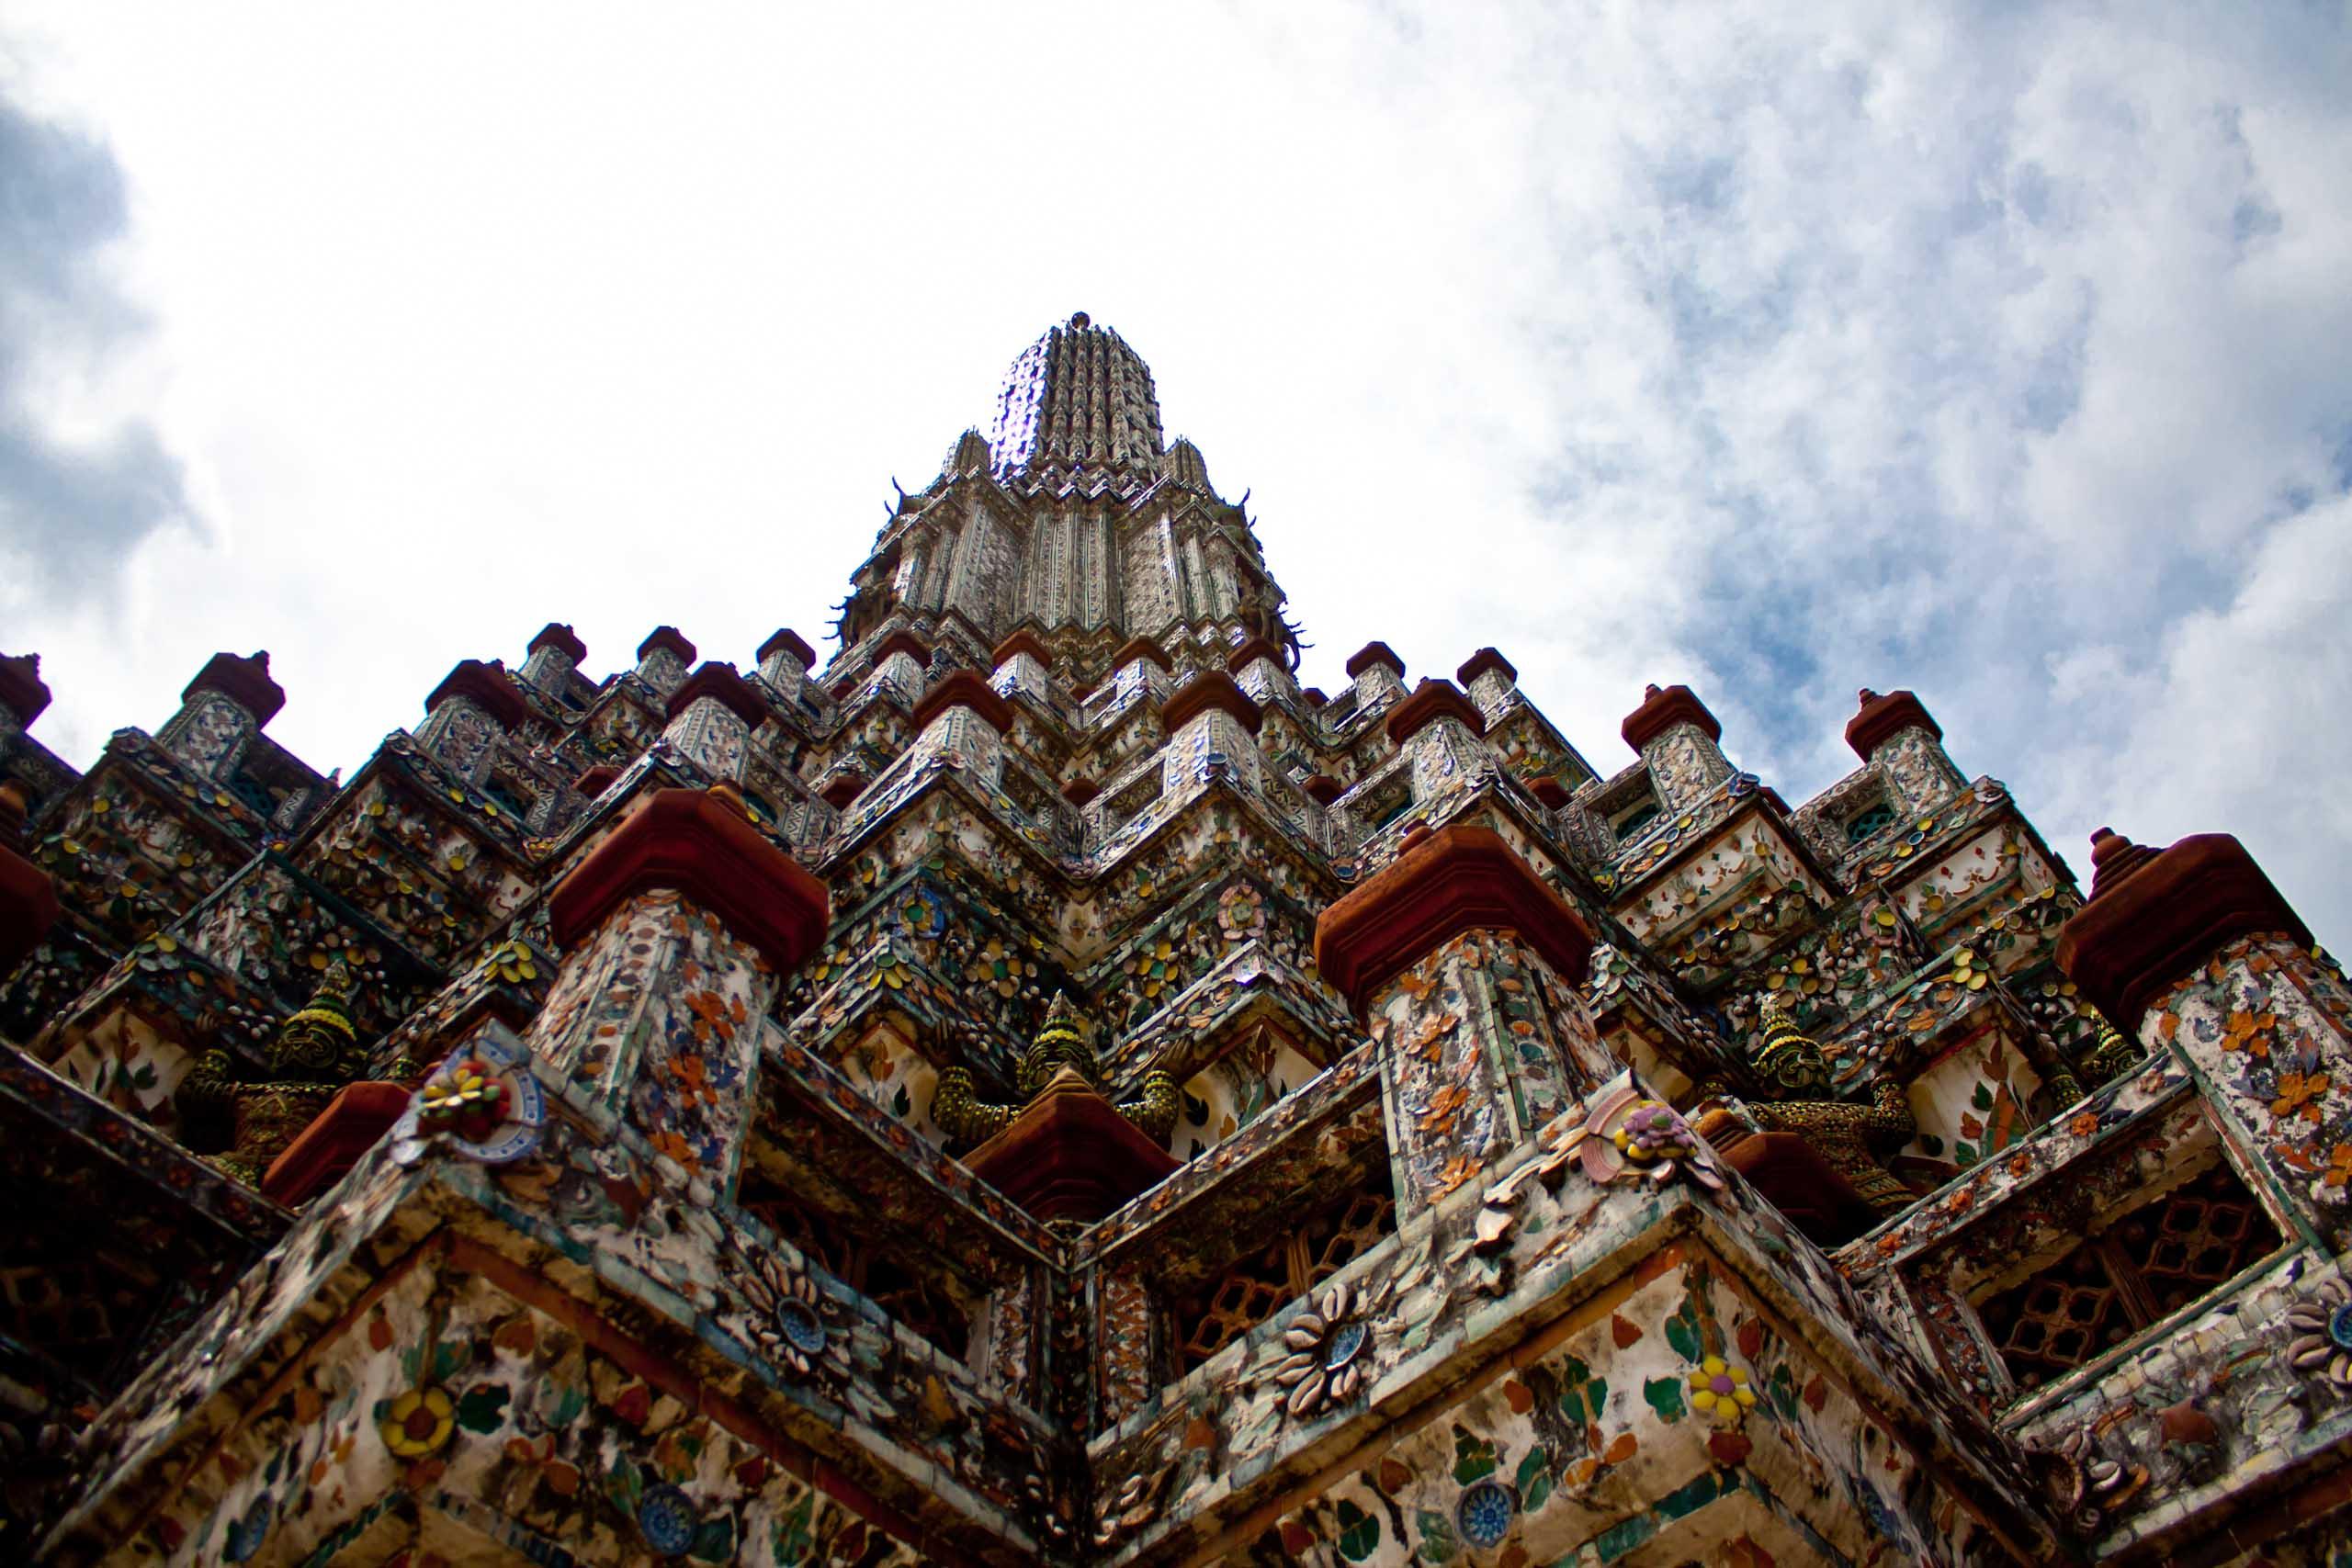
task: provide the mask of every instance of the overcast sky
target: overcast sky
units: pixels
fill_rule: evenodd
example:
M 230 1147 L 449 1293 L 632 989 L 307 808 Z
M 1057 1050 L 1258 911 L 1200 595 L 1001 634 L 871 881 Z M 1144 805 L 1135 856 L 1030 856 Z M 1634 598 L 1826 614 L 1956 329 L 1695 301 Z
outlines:
M 1193 436 L 1228 498 L 1244 491 L 1324 685 L 1373 637 L 1434 675 L 1488 642 L 1604 774 L 1629 760 L 1616 728 L 1648 681 L 1691 682 L 1723 719 L 1730 755 L 1799 801 L 1853 765 L 1839 736 L 1860 685 L 1917 690 L 1963 769 L 2003 778 L 2080 874 L 2100 822 L 2148 841 L 2235 831 L 2327 940 L 2352 947 L 2352 38 L 2342 6 L 115 6 L 15 0 L 0 39 L 0 652 L 40 651 L 57 702 L 33 733 L 78 766 L 120 725 L 159 726 L 207 654 L 266 648 L 290 700 L 270 732 L 319 768 L 355 768 L 459 657 L 518 659 L 545 620 L 570 620 L 601 675 L 662 621 L 739 665 L 780 624 L 817 641 L 898 480 L 920 489 L 1028 341 L 1079 308 L 1120 331 L 1153 365 L 1170 434 Z

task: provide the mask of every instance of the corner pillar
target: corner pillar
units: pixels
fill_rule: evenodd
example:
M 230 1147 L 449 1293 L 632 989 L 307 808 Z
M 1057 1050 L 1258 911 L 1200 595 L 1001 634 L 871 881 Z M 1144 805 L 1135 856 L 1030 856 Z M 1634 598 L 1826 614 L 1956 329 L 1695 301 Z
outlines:
M 1385 644 L 1377 640 L 1367 644 L 1347 660 L 1344 668 L 1352 683 L 1355 712 L 1363 712 L 1381 702 L 1403 694 L 1404 661 Z
M 726 792 L 670 789 L 649 794 L 554 889 L 548 900 L 552 929 L 564 952 L 561 972 L 528 1034 L 529 1044 L 598 1106 L 638 1125 L 662 1157 L 722 1191 L 734 1178 L 754 1090 L 762 1020 L 780 981 L 822 941 L 830 912 L 825 886 L 765 838 Z
M 638 660 L 634 673 L 665 699 L 684 683 L 697 654 L 696 647 L 673 626 L 661 626 L 649 635 L 637 650 Z
M 245 658 L 224 652 L 215 654 L 184 691 L 182 707 L 157 731 L 156 741 L 180 762 L 202 777 L 220 782 L 232 778 L 254 739 L 284 705 L 285 692 L 270 675 L 266 651 Z
M 1643 704 L 1624 719 L 1620 731 L 1627 745 L 1642 756 L 1662 807 L 1670 812 L 1697 804 L 1735 772 L 1720 749 L 1721 724 L 1687 684 L 1666 687 L 1648 685 Z
M 1486 757 L 1480 743 L 1486 724 L 1479 709 L 1451 682 L 1441 679 L 1424 679 L 1408 697 L 1392 708 L 1384 727 L 1390 740 L 1409 754 L 1411 795 L 1416 803 L 1432 799 L 1460 781 Z
M 1001 781 L 1003 770 L 1003 736 L 1012 729 L 1014 716 L 1011 705 L 977 673 L 961 670 L 940 680 L 915 708 L 911 718 L 918 733 L 912 750 L 926 757 L 933 756 L 992 783 Z
M 662 738 L 713 781 L 735 782 L 742 776 L 752 734 L 768 716 L 766 705 L 729 664 L 713 661 L 703 664 L 671 694 L 667 706 L 668 722 Z
M 1943 748 L 1941 728 L 1911 691 L 1902 690 L 1882 695 L 1865 687 L 1860 692 L 1860 706 L 1845 728 L 1845 739 L 1859 758 L 1882 773 L 1894 795 L 1898 809 L 1909 815 L 1939 805 L 1965 785 L 1967 781 Z
M 1163 790 L 1170 794 L 1195 782 L 1222 774 L 1253 792 L 1262 789 L 1262 760 L 1256 741 L 1262 724 L 1262 713 L 1224 671 L 1204 671 L 1196 675 L 1165 703 L 1160 715 L 1170 739 L 1162 752 Z
M 2301 1227 L 2340 1249 L 2352 1240 L 2352 992 L 2340 970 L 2313 947 L 2308 929 L 2235 838 L 2218 834 L 2188 837 L 2158 853 L 2101 828 L 2093 840 L 2094 883 L 2090 900 L 2060 931 L 2057 962 L 2109 1019 L 2153 1051 L 2171 1053 L 2188 1066 L 2245 1168 L 2264 1175 Z
M 1414 1212 L 1480 1176 L 1493 1162 L 1623 1069 L 1605 1049 L 1576 989 L 1586 976 L 1594 937 L 1582 919 L 1489 828 L 1461 825 L 1415 836 L 1385 871 L 1324 911 L 1317 929 L 1315 956 L 1320 976 L 1346 997 L 1381 1045 L 1383 1091 L 1401 1214 Z
M 815 651 L 791 628 L 780 628 L 764 640 L 756 652 L 758 677 L 783 704 L 793 705 L 798 702 L 809 671 L 815 662 Z
M 586 647 L 568 624 L 548 623 L 529 642 L 526 660 L 516 673 L 518 678 L 553 698 L 560 700 L 579 665 L 586 654 Z
M 509 732 L 527 720 L 529 709 L 499 661 L 461 660 L 426 699 L 427 717 L 413 734 L 416 743 L 470 784 L 480 785 L 490 772 L 498 750 Z

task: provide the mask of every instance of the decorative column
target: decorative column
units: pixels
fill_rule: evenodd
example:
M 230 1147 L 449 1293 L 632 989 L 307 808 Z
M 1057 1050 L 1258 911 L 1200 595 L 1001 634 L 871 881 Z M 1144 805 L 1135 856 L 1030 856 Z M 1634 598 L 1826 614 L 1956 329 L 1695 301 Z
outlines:
M 891 633 L 876 649 L 868 684 L 890 688 L 903 703 L 911 705 L 922 697 L 926 683 L 930 649 L 912 632 L 902 629 Z
M 1478 739 L 1484 733 L 1484 719 L 1478 709 L 1451 682 L 1438 678 L 1420 681 L 1414 693 L 1391 709 L 1385 725 L 1386 735 L 1397 747 L 1409 751 L 1412 797 L 1417 802 L 1431 799 L 1460 781 L 1485 758 Z
M 1898 811 L 1908 814 L 1936 807 L 1963 787 L 1967 781 L 1942 747 L 1940 728 L 1908 689 L 1883 695 L 1864 687 L 1860 693 L 1860 706 L 1845 728 L 1845 739 L 1860 759 L 1882 771 L 1894 794 Z
M 1582 920 L 1495 831 L 1460 825 L 1413 835 L 1390 866 L 1326 910 L 1317 924 L 1314 954 L 1320 976 L 1349 999 L 1382 1047 L 1383 1090 L 1401 1217 L 1477 1179 L 1492 1162 L 1623 1069 L 1602 1045 L 1575 988 L 1584 980 L 1594 939 Z
M 285 693 L 270 675 L 266 651 L 244 659 L 226 652 L 216 653 L 184 691 L 181 709 L 157 732 L 157 743 L 192 771 L 208 779 L 225 780 L 232 776 L 251 741 L 284 705 Z
M 1385 642 L 1374 641 L 1367 644 L 1348 660 L 1344 669 L 1351 679 L 1355 698 L 1354 711 L 1362 712 L 1379 702 L 1403 693 L 1404 662 Z
M 1663 808 L 1682 809 L 1697 803 L 1735 772 L 1718 746 L 1722 725 L 1686 684 L 1663 688 L 1648 685 L 1644 703 L 1624 719 L 1620 731 L 1624 740 L 1648 764 L 1650 779 Z
M 501 743 L 509 732 L 525 722 L 530 710 L 500 662 L 466 660 L 457 664 L 426 699 L 427 717 L 413 734 L 418 745 L 471 784 L 479 785 L 488 776 Z
M 1023 626 L 999 643 L 990 655 L 993 688 L 1007 697 L 1023 694 L 1050 707 L 1052 701 L 1051 650 L 1035 632 Z
M 1297 701 L 1300 694 L 1295 679 L 1286 663 L 1283 649 L 1262 636 L 1252 636 L 1235 649 L 1227 660 L 1227 669 L 1243 691 L 1262 705 L 1283 700 Z
M 816 663 L 814 650 L 791 628 L 780 628 L 761 644 L 757 651 L 756 674 L 782 704 L 788 705 L 798 703 L 809 669 Z
M 741 778 L 752 733 L 768 717 L 768 708 L 757 692 L 741 678 L 730 664 L 715 661 L 704 663 L 670 695 L 664 738 L 684 756 L 714 780 L 732 782 Z
M 1467 695 L 1489 722 L 1498 716 L 1516 694 L 1517 670 L 1496 649 L 1487 646 L 1477 650 L 1457 669 L 1456 679 Z
M 1157 641 L 1140 635 L 1129 640 L 1112 654 L 1114 705 L 1124 706 L 1140 695 L 1155 701 L 1164 701 L 1170 690 L 1174 660 Z
M 51 693 L 40 675 L 39 654 L 17 656 L 0 655 L 0 758 L 5 758 L 13 748 L 15 741 L 51 704 Z
M 759 832 L 729 790 L 713 791 L 660 790 L 639 799 L 614 831 L 563 877 L 548 897 L 552 930 L 565 954 L 560 974 L 527 1037 L 530 1047 L 610 1111 L 639 1126 L 663 1158 L 722 1191 L 733 1181 L 752 1097 L 762 1018 L 779 983 L 821 942 L 828 923 L 825 886 Z
M 586 647 L 569 625 L 549 622 L 528 643 L 526 660 L 517 672 L 518 678 L 548 695 L 560 700 L 586 652 Z
M 634 673 L 665 699 L 683 683 L 698 653 L 695 645 L 673 626 L 661 626 L 649 635 L 637 650 L 638 661 Z
M 2172 1052 L 2186 1064 L 2247 1168 L 2266 1173 L 2301 1226 L 2339 1250 L 2352 1240 L 2352 994 L 2340 969 L 2313 948 L 2307 928 L 2234 837 L 2216 834 L 2188 837 L 2158 853 L 2102 828 L 2093 837 L 2094 880 L 2089 902 L 2061 930 L 2058 963 L 2108 1018 L 2151 1050 Z
M 1002 774 L 1002 736 L 1011 729 L 1014 717 L 1011 705 L 977 673 L 959 670 L 938 682 L 915 708 L 912 717 L 918 734 L 911 749 L 927 758 L 933 756 L 994 784 Z
M 1171 794 L 1195 781 L 1223 774 L 1253 793 L 1262 789 L 1262 765 L 1256 739 L 1262 724 L 1262 712 L 1224 671 L 1202 671 L 1165 702 L 1160 716 L 1170 737 L 1162 753 L 1164 792 Z

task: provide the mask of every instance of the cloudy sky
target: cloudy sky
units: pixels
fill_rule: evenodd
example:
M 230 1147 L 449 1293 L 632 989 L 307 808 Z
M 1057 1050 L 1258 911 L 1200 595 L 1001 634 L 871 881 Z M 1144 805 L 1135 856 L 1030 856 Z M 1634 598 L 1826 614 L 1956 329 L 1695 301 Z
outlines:
M 40 651 L 58 701 L 34 733 L 80 766 L 119 725 L 157 726 L 209 651 L 266 648 L 291 700 L 271 732 L 319 767 L 355 767 L 458 657 L 519 657 L 543 621 L 571 621 L 602 673 L 662 621 L 739 663 L 779 624 L 817 640 L 898 479 L 919 489 L 1026 342 L 1078 308 L 1115 327 L 1153 364 L 1170 432 L 1194 437 L 1228 496 L 1244 490 L 1324 684 L 1372 637 L 1435 674 L 1489 642 L 1604 773 L 1628 760 L 1615 731 L 1646 681 L 1690 681 L 1723 717 L 1732 755 L 1798 800 L 1851 767 L 1838 734 L 1860 685 L 1917 689 L 1963 768 L 2004 778 L 2080 874 L 2100 822 L 2154 842 L 2212 829 L 2239 833 L 2327 941 L 2352 947 L 2352 27 L 2342 6 L 684 6 L 116 7 L 17 0 L 0 36 L 0 652 Z

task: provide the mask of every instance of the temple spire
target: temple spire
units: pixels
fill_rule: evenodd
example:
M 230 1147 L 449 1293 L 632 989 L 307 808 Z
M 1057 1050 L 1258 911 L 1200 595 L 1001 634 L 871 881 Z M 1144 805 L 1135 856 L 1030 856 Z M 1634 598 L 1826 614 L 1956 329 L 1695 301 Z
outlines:
M 1014 360 L 1001 391 L 989 445 L 999 477 L 1052 482 L 1069 477 L 1102 474 L 1127 483 L 1148 483 L 1162 472 L 1165 442 L 1151 372 L 1139 355 L 1109 327 L 1095 326 L 1082 310 L 1042 335 Z

